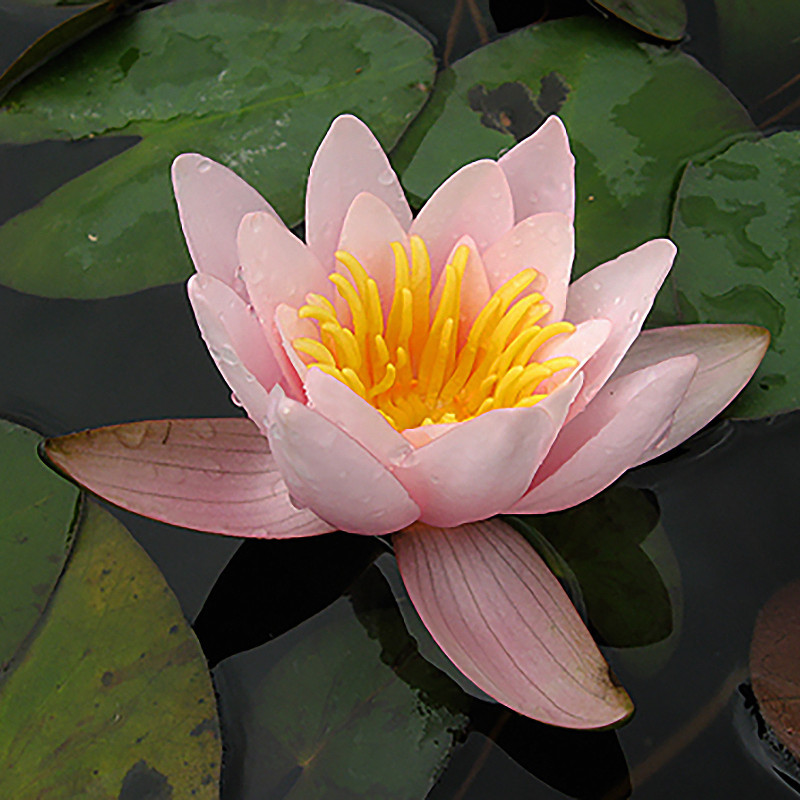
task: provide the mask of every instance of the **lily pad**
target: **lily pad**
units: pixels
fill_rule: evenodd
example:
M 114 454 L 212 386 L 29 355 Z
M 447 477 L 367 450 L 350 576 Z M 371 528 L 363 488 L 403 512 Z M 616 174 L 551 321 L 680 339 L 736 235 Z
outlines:
M 13 85 L 57 53 L 113 18 L 126 6 L 132 4 L 124 0 L 102 0 L 98 2 L 90 2 L 70 0 L 12 0 L 11 5 L 0 10 L 0 20 L 4 14 L 12 16 L 25 12 L 25 17 L 34 16 L 30 29 L 35 31 L 33 41 L 9 63 L 0 59 L 0 96 L 4 95 Z M 30 8 L 37 9 L 31 16 Z
M 217 798 L 221 751 L 213 691 L 200 646 L 182 616 L 178 603 L 150 559 L 111 515 L 89 503 L 69 562 L 37 634 L 0 690 L 0 768 L 5 796 L 18 798 L 49 797 L 138 798 Z
M 604 643 L 617 647 L 637 647 L 665 640 L 673 630 L 673 611 L 669 592 L 661 575 L 642 545 L 656 527 L 659 517 L 658 508 L 644 491 L 628 487 L 615 486 L 575 508 L 547 515 L 515 517 L 525 535 L 540 533 L 566 562 L 578 580 L 589 621 Z
M 687 14 L 685 3 L 681 0 L 595 0 L 597 4 L 625 22 L 644 32 L 661 39 L 672 41 L 680 40 L 686 32 Z
M 680 183 L 670 235 L 678 246 L 678 257 L 657 306 L 657 320 L 665 322 L 720 322 L 755 323 L 768 329 L 772 336 L 771 344 L 755 376 L 729 410 L 734 416 L 760 417 L 800 407 L 800 301 L 796 292 L 800 275 L 800 134 L 788 131 L 757 142 L 740 142 L 709 161 L 690 164 Z
M 14 218 L 0 228 L 0 281 L 21 290 L 49 296 L 98 297 L 125 293 L 186 278 L 191 271 L 172 197 L 169 173 L 170 162 L 182 151 L 198 151 L 232 168 L 264 194 L 289 225 L 302 218 L 304 185 L 312 156 L 334 116 L 351 111 L 367 123 L 386 148 L 391 148 L 428 96 L 435 69 L 430 46 L 422 36 L 387 14 L 356 4 L 307 0 L 288 3 L 277 0 L 181 0 L 115 23 L 53 61 L 10 92 L 0 113 L 0 142 L 22 143 L 44 139 L 81 139 L 121 132 L 142 137 L 136 145 L 51 193 L 39 206 Z
M 441 75 L 428 105 L 409 128 L 395 155 L 406 189 L 420 199 L 427 198 L 441 181 L 460 166 L 482 157 L 495 158 L 534 129 L 549 114 L 558 113 L 565 122 L 577 162 L 576 274 L 668 231 L 675 182 L 687 161 L 698 153 L 722 147 L 732 136 L 751 131 L 753 126 L 743 108 L 722 84 L 688 55 L 640 42 L 598 20 L 576 18 L 553 21 L 521 30 L 462 59 Z M 499 131 L 492 118 L 508 120 L 507 132 Z M 521 129 L 513 124 L 520 119 L 529 120 Z M 518 83 L 521 91 L 511 92 L 507 87 Z
M 65 562 L 72 539 L 78 493 L 74 487 L 56 475 L 43 464 L 36 453 L 40 437 L 31 431 L 0 419 L 0 583 L 0 674 L 6 669 L 10 660 L 41 615 Z
M 459 706 L 467 699 L 449 679 L 422 659 L 405 629 L 390 590 L 377 568 L 372 566 L 355 584 L 348 598 L 342 598 L 295 629 L 262 646 L 226 659 L 214 670 L 226 743 L 223 797 L 242 800 L 277 796 L 289 800 L 335 798 L 367 798 L 381 800 L 424 797 L 446 762 L 456 738 L 468 723 Z

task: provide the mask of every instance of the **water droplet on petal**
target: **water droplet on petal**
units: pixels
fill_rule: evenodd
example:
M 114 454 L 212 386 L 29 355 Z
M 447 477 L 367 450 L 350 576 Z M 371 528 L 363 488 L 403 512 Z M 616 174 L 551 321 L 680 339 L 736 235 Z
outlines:
M 239 407 L 243 407 L 243 404 L 236 394 L 235 392 L 231 392 L 231 400 L 233 404 Z
M 219 358 L 225 363 L 229 365 L 235 365 L 239 363 L 239 359 L 236 353 L 230 345 L 224 344 L 219 350 Z
M 379 174 L 377 179 L 380 184 L 386 186 L 390 186 L 393 182 L 393 175 L 391 171 L 387 169 L 383 171 Z
M 211 168 L 211 162 L 208 160 L 203 160 L 198 164 L 197 168 L 198 172 L 203 173 L 207 173 Z
M 632 322 L 636 322 L 640 319 L 641 315 L 641 313 L 638 309 L 634 309 L 630 314 L 628 319 Z
M 613 303 L 614 306 L 618 306 L 622 301 L 622 297 L 618 296 L 614 298 Z

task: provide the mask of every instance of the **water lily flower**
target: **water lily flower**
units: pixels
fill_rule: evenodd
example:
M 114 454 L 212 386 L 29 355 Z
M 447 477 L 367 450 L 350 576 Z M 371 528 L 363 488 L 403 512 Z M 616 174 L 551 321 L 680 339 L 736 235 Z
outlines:
M 513 709 L 552 724 L 596 728 L 622 720 L 632 708 L 558 583 L 532 548 L 498 514 L 538 514 L 568 508 L 597 494 L 628 469 L 669 450 L 706 424 L 742 389 L 764 354 L 768 334 L 755 326 L 701 325 L 642 331 L 642 324 L 672 264 L 676 247 L 666 239 L 651 240 L 569 283 L 574 249 L 574 163 L 564 126 L 556 116 L 501 157 L 467 164 L 441 185 L 415 218 L 383 149 L 365 124 L 349 114 L 335 119 L 313 159 L 306 196 L 306 243 L 294 235 L 260 195 L 228 169 L 198 154 L 181 155 L 174 163 L 173 176 L 181 223 L 197 270 L 187 287 L 203 339 L 249 420 L 149 423 L 66 437 L 49 445 L 50 457 L 80 482 L 126 508 L 190 527 L 235 535 L 291 537 L 335 530 L 372 535 L 393 533 L 401 576 L 422 619 L 449 658 L 479 687 Z

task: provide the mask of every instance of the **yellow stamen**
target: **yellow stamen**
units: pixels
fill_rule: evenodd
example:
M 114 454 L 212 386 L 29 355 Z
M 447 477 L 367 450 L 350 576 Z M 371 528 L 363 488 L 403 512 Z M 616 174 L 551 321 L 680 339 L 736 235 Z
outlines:
M 568 377 L 579 361 L 569 355 L 535 360 L 540 347 L 555 336 L 576 330 L 571 323 L 536 324 L 551 310 L 540 293 L 527 291 L 537 276 L 536 269 L 524 268 L 499 287 L 472 321 L 465 341 L 459 346 L 459 324 L 470 324 L 467 318 L 462 319 L 461 296 L 464 274 L 471 254 L 468 246 L 458 246 L 450 263 L 443 266 L 437 290 L 432 294 L 432 269 L 427 249 L 421 237 L 411 236 L 409 253 L 400 242 L 391 243 L 395 270 L 393 302 L 381 302 L 377 282 L 352 254 L 338 250 L 334 256 L 347 273 L 337 271 L 328 276 L 344 302 L 341 314 L 327 297 L 309 293 L 297 316 L 315 322 L 320 335 L 294 338 L 292 345 L 309 368 L 317 368 L 342 382 L 375 408 L 398 430 L 433 424 L 446 424 L 467 420 L 494 409 L 533 406 Z

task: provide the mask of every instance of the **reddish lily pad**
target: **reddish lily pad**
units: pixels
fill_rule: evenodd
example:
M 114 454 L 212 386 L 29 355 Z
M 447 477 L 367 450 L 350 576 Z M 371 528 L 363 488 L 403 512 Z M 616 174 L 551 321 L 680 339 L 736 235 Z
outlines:
M 76 513 L 77 491 L 46 468 L 37 455 L 37 448 L 40 438 L 37 434 L 6 421 L 0 420 L 0 526 L 0 659 L 0 674 L 6 669 L 14 654 L 42 614 L 65 561 L 71 544 Z
M 800 759 L 800 582 L 794 582 L 777 591 L 762 608 L 757 619 L 750 648 L 750 668 L 753 692 L 757 698 L 761 715 L 784 745 L 796 759 Z
M 25 143 L 44 139 L 79 140 L 121 132 L 142 138 L 137 144 L 54 191 L 36 207 L 13 218 L 0 228 L 0 281 L 17 289 L 47 296 L 104 297 L 185 279 L 193 271 L 180 230 L 169 179 L 170 162 L 181 152 L 200 152 L 232 168 L 264 194 L 289 225 L 302 218 L 304 188 L 312 156 L 333 119 L 346 110 L 364 119 L 384 146 L 390 149 L 427 99 L 435 71 L 430 44 L 419 34 L 392 16 L 359 4 L 305 0 L 288 3 L 277 0 L 184 0 L 154 8 L 117 22 L 56 58 L 13 89 L 0 109 L 0 142 Z
M 155 566 L 122 526 L 106 512 L 91 503 L 80 525 L 72 555 L 36 635 L 0 689 L 0 772 L 5 796 L 17 798 L 74 797 L 118 798 L 133 796 L 216 799 L 221 752 L 213 691 L 200 646 L 184 619 L 177 602 Z

